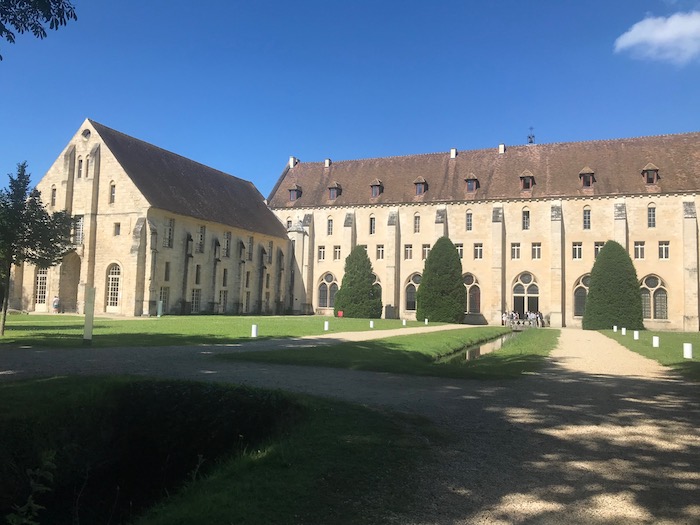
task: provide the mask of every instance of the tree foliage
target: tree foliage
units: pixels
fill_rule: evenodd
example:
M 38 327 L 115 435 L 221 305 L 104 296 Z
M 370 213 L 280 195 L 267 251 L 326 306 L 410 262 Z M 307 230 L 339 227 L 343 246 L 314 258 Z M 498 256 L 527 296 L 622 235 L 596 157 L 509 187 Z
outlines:
M 12 266 L 27 261 L 43 269 L 58 264 L 66 253 L 72 248 L 71 239 L 72 219 L 66 212 L 62 211 L 49 214 L 42 203 L 40 191 L 29 189 L 30 175 L 27 171 L 27 162 L 17 164 L 17 176 L 9 175 L 9 188 L 0 190 L 0 273 L 3 285 L 2 317 L 0 321 L 0 335 L 4 335 L 4 331 L 8 302 L 10 277 Z
M 608 240 L 600 251 L 592 269 L 588 296 L 586 302 L 582 325 L 584 329 L 598 330 L 603 329 L 608 329 L 615 325 L 637 330 L 644 329 L 640 287 L 632 260 L 626 250 L 618 242 Z
M 38 38 L 42 39 L 47 36 L 45 25 L 54 30 L 67 24 L 69 20 L 77 20 L 75 9 L 70 0 L 0 0 L 0 37 L 11 43 L 15 43 L 15 35 L 11 28 L 20 33 L 30 32 Z
M 466 293 L 463 281 L 461 263 L 457 249 L 448 237 L 440 237 L 429 253 L 426 260 L 421 282 L 416 294 L 417 308 L 416 315 L 418 320 L 427 319 L 431 321 L 456 323 L 462 320 L 466 306 Z
M 335 296 L 334 311 L 336 316 L 342 310 L 344 317 L 361 318 L 380 318 L 382 312 L 381 289 L 375 284 L 375 276 L 373 272 L 371 263 L 364 247 L 358 245 L 351 252 L 345 260 L 345 271 L 340 288 Z

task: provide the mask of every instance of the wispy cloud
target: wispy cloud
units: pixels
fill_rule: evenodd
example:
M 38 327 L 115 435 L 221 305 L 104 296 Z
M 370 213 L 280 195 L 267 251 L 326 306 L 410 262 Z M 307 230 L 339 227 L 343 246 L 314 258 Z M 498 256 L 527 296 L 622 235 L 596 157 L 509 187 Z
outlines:
M 616 52 L 630 51 L 635 57 L 664 61 L 682 65 L 700 57 L 700 10 L 686 13 L 677 13 L 667 17 L 648 17 L 632 26 L 629 30 L 616 39 L 614 48 Z

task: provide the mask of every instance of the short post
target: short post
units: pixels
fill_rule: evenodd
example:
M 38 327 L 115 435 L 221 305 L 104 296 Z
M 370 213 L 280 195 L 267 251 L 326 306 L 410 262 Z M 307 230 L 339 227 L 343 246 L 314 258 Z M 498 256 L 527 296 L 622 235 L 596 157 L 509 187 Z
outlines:
M 626 329 L 627 328 L 623 327 L 621 329 L 621 335 L 624 336 L 626 335 Z
M 161 300 L 157 301 L 157 316 L 159 319 L 162 315 L 163 313 L 163 302 L 164 301 Z
M 425 325 L 428 325 L 428 318 L 425 318 L 424 323 L 425 321 Z
M 639 331 L 635 330 L 633 333 L 633 338 L 634 340 L 638 340 L 639 338 Z
M 693 357 L 692 347 L 692 343 L 683 343 L 683 357 L 686 359 L 692 359 Z
M 324 321 L 324 331 L 328 331 L 329 329 L 329 321 Z
M 96 288 L 90 287 L 85 289 L 85 319 L 83 340 L 83 344 L 87 346 L 91 345 L 92 341 L 92 337 L 94 318 L 95 300 Z
M 374 328 L 374 321 L 372 320 L 370 320 L 370 328 Z
M 254 324 L 253 324 L 251 328 L 251 336 L 252 338 L 256 338 L 258 335 L 258 325 Z
M 402 325 L 405 326 L 406 326 L 406 319 L 403 319 L 402 321 Z
M 652 339 L 652 344 L 653 348 L 659 348 L 659 336 L 653 336 Z
M 613 332 L 617 332 L 618 327 L 616 326 L 618 325 L 614 325 L 613 328 Z

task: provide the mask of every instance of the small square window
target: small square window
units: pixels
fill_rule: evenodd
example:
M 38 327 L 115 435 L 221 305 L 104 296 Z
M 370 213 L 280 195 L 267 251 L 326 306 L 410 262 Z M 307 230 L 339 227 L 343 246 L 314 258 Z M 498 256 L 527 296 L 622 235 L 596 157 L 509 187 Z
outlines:
M 520 243 L 511 243 L 511 259 L 515 260 L 520 259 Z
M 539 242 L 534 242 L 536 243 L 532 243 L 531 250 L 531 256 L 533 260 L 537 259 L 541 259 L 541 243 Z
M 334 260 L 340 260 L 341 258 L 341 246 L 337 245 L 335 245 L 334 248 L 334 252 L 333 256 Z
M 422 247 L 422 258 L 423 260 L 427 259 L 428 256 L 430 251 L 430 244 L 423 244 Z
M 475 179 L 467 179 L 466 182 L 466 186 L 467 192 L 474 192 L 477 190 L 478 186 L 478 181 Z
M 634 244 L 634 258 L 637 259 L 644 259 L 645 257 L 645 242 L 643 241 L 635 241 Z
M 582 243 L 580 242 L 573 242 L 572 245 L 572 258 L 575 259 L 581 259 L 582 257 Z
M 460 259 L 464 258 L 463 257 L 464 252 L 464 248 L 463 243 L 455 243 L 455 246 L 456 248 Z
M 120 236 L 121 226 L 119 222 L 116 223 L 114 223 L 114 229 L 113 227 L 114 235 L 115 236 Z
M 668 241 L 659 241 L 658 247 L 659 249 L 659 259 L 669 259 L 670 257 L 670 242 Z
M 482 259 L 483 257 L 483 243 L 475 243 L 474 246 L 474 259 Z
M 408 260 L 412 259 L 412 246 L 411 244 L 407 244 L 405 245 L 404 246 L 404 259 Z
M 325 246 L 319 246 L 318 249 L 318 260 L 320 261 L 324 261 L 325 259 Z
M 376 257 L 379 261 L 380 260 L 384 259 L 384 245 L 377 245 L 376 250 Z
M 594 258 L 597 258 L 601 249 L 602 249 L 605 243 L 599 241 L 594 243 Z

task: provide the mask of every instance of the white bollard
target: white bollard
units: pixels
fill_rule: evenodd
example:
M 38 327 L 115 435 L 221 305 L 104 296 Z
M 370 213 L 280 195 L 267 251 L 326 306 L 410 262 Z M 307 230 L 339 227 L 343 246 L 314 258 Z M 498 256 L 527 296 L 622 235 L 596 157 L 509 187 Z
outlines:
M 257 337 L 258 333 L 258 326 L 255 324 L 253 324 L 251 328 L 251 337 L 253 338 Z
M 370 328 L 374 328 L 374 321 L 372 320 L 370 320 Z
M 406 326 L 406 319 L 403 319 L 402 321 L 402 325 L 405 326 Z
M 324 321 L 324 331 L 328 331 L 329 329 L 329 321 Z
M 621 328 L 621 335 L 625 336 L 626 334 L 626 328 L 622 327 L 624 328 Z
M 683 355 L 685 359 L 691 359 L 693 358 L 692 351 L 692 343 L 683 343 Z
M 425 318 L 425 325 L 428 325 L 428 318 Z
M 618 327 L 616 326 L 618 325 L 614 325 L 613 328 L 613 332 L 617 332 Z
M 653 348 L 659 348 L 659 336 L 653 336 L 652 339 L 652 344 Z
M 635 330 L 633 333 L 633 338 L 634 340 L 638 340 L 639 338 L 639 331 Z

